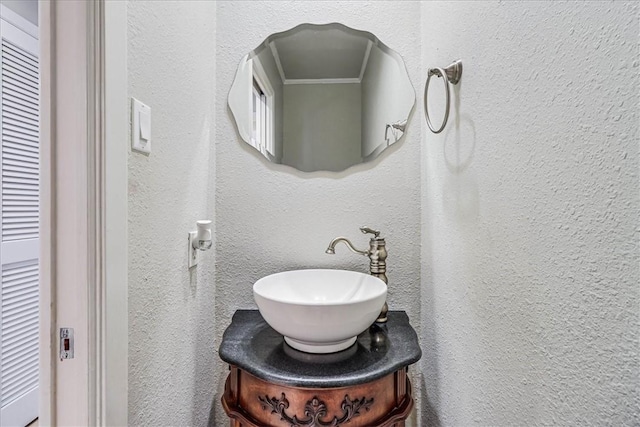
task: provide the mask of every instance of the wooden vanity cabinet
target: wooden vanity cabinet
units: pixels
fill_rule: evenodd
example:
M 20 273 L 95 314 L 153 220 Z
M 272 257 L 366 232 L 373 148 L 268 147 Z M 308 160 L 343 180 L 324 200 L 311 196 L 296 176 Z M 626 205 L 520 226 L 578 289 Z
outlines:
M 407 375 L 408 367 L 419 360 L 422 354 L 415 330 L 411 327 L 407 314 L 402 311 L 389 311 L 387 324 L 373 325 L 358 335 L 355 345 L 340 352 L 325 354 L 313 354 L 301 352 L 288 346 L 281 335 L 268 325 L 257 310 L 237 310 L 223 335 L 218 354 L 230 367 L 221 401 L 232 427 L 402 427 L 414 406 L 410 382 Z
M 403 427 L 413 405 L 413 399 L 411 395 L 411 385 L 407 376 L 407 366 L 376 380 L 362 384 L 336 388 L 299 388 L 271 383 L 258 378 L 231 364 L 222 399 L 223 408 L 230 418 L 230 427 L 295 427 L 302 426 L 319 427 L 323 426 L 374 427 Z

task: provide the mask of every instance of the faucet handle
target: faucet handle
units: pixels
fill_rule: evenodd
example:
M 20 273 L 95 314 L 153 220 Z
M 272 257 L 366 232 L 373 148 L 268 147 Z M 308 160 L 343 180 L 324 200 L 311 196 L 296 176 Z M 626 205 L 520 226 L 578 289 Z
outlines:
M 373 234 L 375 238 L 378 238 L 380 231 L 371 229 L 371 228 L 364 226 L 360 228 L 360 231 L 364 234 Z

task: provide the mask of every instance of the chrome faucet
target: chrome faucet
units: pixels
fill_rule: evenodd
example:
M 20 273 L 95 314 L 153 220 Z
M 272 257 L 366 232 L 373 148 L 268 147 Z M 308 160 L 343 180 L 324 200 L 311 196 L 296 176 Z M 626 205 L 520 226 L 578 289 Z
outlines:
M 360 255 L 368 256 L 370 260 L 370 274 L 381 279 L 387 284 L 388 280 L 386 274 L 386 257 L 387 259 L 386 243 L 384 238 L 379 237 L 380 232 L 367 227 L 361 227 L 360 231 L 365 234 L 372 234 L 375 236 L 370 239 L 368 250 L 357 250 L 347 238 L 343 237 L 338 237 L 332 240 L 325 252 L 328 254 L 335 254 L 335 248 L 341 241 L 353 252 Z M 387 319 L 388 306 L 386 301 L 381 312 L 376 321 L 378 323 L 385 323 Z

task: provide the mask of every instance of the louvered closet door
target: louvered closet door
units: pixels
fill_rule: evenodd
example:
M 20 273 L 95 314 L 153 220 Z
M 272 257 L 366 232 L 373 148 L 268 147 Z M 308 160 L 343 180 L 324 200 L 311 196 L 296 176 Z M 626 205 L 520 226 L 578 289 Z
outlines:
M 1 33 L 2 37 L 1 54 L 0 128 L 2 137 L 0 154 L 1 196 L 0 220 L 1 224 L 1 338 L 1 407 L 0 426 L 24 426 L 38 417 L 38 390 L 39 338 L 38 315 L 39 193 L 39 85 L 38 42 L 31 28 L 25 28 L 19 18 L 12 15 L 6 8 L 2 8 Z

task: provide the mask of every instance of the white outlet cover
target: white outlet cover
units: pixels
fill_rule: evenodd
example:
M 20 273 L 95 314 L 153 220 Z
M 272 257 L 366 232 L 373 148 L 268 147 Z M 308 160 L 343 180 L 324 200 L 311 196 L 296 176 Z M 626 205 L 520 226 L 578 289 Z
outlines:
M 147 154 L 151 154 L 151 114 L 150 107 L 135 98 L 132 98 L 132 105 L 131 109 L 132 113 L 132 135 L 131 133 L 132 150 Z

